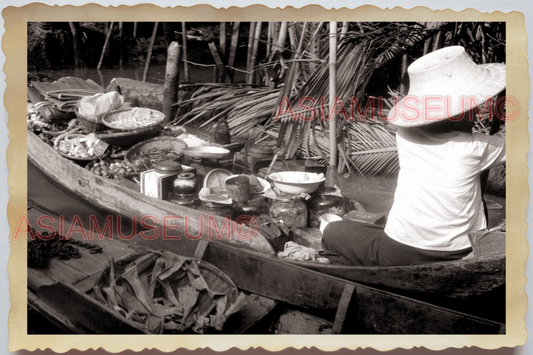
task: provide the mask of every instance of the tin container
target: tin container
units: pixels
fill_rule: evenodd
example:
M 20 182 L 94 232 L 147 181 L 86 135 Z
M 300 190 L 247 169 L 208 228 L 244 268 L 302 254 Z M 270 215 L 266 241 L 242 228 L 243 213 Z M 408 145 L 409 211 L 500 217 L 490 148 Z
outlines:
M 173 190 L 173 184 L 174 180 L 179 173 L 183 171 L 181 164 L 173 161 L 163 161 L 156 164 L 153 169 L 142 172 L 140 176 L 141 180 L 141 192 L 147 196 L 154 197 L 165 200 L 170 200 Z

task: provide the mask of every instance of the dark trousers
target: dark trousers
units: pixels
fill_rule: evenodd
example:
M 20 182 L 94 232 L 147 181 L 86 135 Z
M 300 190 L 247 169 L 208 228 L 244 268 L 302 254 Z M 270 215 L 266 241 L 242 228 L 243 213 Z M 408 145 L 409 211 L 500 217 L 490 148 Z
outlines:
M 328 224 L 323 233 L 322 244 L 324 255 L 333 262 L 347 265 L 376 266 L 413 265 L 460 259 L 469 254 L 473 250 L 469 248 L 456 251 L 435 251 L 416 248 L 397 242 L 386 234 L 382 226 L 367 224 L 351 221 L 339 221 Z

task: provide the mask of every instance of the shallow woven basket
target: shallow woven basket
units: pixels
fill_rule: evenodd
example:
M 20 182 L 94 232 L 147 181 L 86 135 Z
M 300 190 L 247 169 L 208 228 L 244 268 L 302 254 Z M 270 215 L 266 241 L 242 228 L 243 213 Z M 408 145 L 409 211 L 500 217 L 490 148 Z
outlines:
M 139 127 L 131 128 L 122 128 L 114 123 L 119 120 L 122 113 L 128 112 L 133 110 L 133 108 L 127 108 L 129 109 L 124 109 L 113 111 L 107 113 L 102 116 L 102 123 L 106 126 L 112 129 L 120 131 L 130 131 L 142 129 L 160 125 L 164 122 L 165 116 L 162 112 L 155 110 L 149 109 L 157 115 L 159 119 L 147 125 Z
M 146 152 L 152 149 L 157 149 L 161 150 L 166 149 L 171 149 L 178 153 L 179 153 L 179 157 L 174 160 L 180 162 L 183 160 L 183 150 L 188 147 L 187 143 L 181 139 L 175 137 L 167 136 L 161 136 L 157 137 L 154 137 L 140 142 L 134 145 L 129 149 L 125 155 L 124 160 L 129 163 L 133 163 L 133 159 L 134 155 L 139 153 Z
M 194 258 L 186 258 L 197 262 L 200 272 L 206 283 L 212 291 L 217 292 L 224 293 L 227 297 L 226 311 L 237 300 L 238 294 L 238 289 L 230 278 L 220 270 L 210 263 Z M 137 252 L 125 256 L 115 262 L 115 279 L 120 282 L 122 274 L 126 268 L 132 261 L 136 262 L 149 254 L 153 254 L 152 262 L 148 261 L 146 269 L 139 274 L 148 273 L 148 282 L 150 282 L 151 273 L 156 260 L 159 255 L 155 253 L 145 253 Z M 108 265 L 101 275 L 94 289 L 96 297 L 103 303 L 108 304 L 107 298 L 102 290 L 110 285 L 110 265 Z M 198 296 L 197 302 L 192 311 L 198 314 L 204 314 L 209 311 L 212 305 L 212 301 L 207 291 L 203 290 Z M 189 278 L 185 276 L 177 280 L 170 283 L 173 291 L 177 294 L 178 288 L 190 286 Z M 161 287 L 156 286 L 153 297 L 163 297 L 164 293 Z M 141 329 L 143 324 L 138 323 Z

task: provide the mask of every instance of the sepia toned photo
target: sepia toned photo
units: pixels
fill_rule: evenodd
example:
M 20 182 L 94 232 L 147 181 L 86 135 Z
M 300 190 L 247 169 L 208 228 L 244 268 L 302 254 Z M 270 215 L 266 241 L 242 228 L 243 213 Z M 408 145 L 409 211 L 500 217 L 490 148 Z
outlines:
M 10 263 L 22 267 L 24 277 L 11 284 L 11 292 L 19 293 L 17 322 L 10 324 L 12 350 L 50 347 L 55 351 L 101 346 L 108 351 L 153 347 L 165 351 L 202 344 L 221 350 L 236 346 L 261 346 L 273 351 L 300 343 L 326 350 L 367 345 L 382 350 L 398 347 L 423 346 L 437 350 L 451 345 L 490 348 L 519 345 L 525 341 L 525 207 L 527 135 L 527 81 L 527 67 L 523 18 L 518 14 L 436 16 L 430 10 L 370 11 L 375 17 L 353 10 L 338 11 L 274 10 L 259 6 L 247 13 L 237 9 L 212 11 L 201 17 L 193 7 L 174 17 L 154 6 L 124 7 L 121 15 L 96 5 L 56 9 L 34 4 L 41 12 L 10 8 L 13 14 L 23 14 L 24 22 L 6 19 L 7 33 L 26 36 L 25 48 L 7 56 L 8 88 L 16 82 L 17 104 L 8 109 L 17 147 L 27 151 L 10 173 L 12 187 L 10 215 L 12 250 Z M 22 93 L 26 93 L 26 127 L 11 115 L 22 115 Z

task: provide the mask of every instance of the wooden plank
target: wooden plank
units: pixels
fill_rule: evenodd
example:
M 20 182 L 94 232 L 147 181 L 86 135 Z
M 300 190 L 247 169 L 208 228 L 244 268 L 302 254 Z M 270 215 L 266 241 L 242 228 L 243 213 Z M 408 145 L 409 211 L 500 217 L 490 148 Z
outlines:
M 57 283 L 50 285 L 42 286 L 37 290 L 36 295 L 42 302 L 47 304 L 50 308 L 72 322 L 72 327 L 80 334 L 139 334 L 146 333 L 135 327 L 134 323 L 124 318 L 114 311 L 105 307 L 97 301 L 83 294 L 73 287 L 62 283 Z
M 284 310 L 279 319 L 274 325 L 276 334 L 333 334 L 332 327 L 333 326 L 332 322 L 316 316 L 292 309 Z
M 348 314 L 350 305 L 351 305 L 355 289 L 355 286 L 352 284 L 346 284 L 345 286 L 336 312 L 335 319 L 332 330 L 334 333 L 338 334 L 342 332 L 347 315 Z
M 74 284 L 84 279 L 89 276 L 86 272 L 82 272 L 54 258 L 49 260 L 45 268 L 27 268 L 27 277 L 28 287 L 32 290 L 36 290 L 43 286 L 49 285 L 59 281 L 69 284 Z
M 228 318 L 225 323 L 222 332 L 224 333 L 241 334 L 245 332 L 273 310 L 278 305 L 277 301 L 254 294 L 247 294 L 246 296 L 245 305 L 239 311 Z
M 209 244 L 209 242 L 205 240 L 200 240 L 194 253 L 193 257 L 197 259 L 203 260 L 205 254 L 208 248 Z

